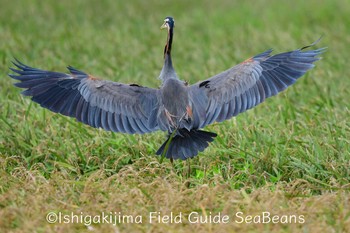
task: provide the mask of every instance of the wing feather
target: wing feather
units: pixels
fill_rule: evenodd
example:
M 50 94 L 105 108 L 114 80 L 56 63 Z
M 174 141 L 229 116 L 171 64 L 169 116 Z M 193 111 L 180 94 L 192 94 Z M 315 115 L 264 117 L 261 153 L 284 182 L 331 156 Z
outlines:
M 289 86 L 296 82 L 297 79 L 303 75 L 310 69 L 314 67 L 314 62 L 320 59 L 318 56 L 325 51 L 326 48 L 304 51 L 303 50 L 315 44 L 316 42 L 309 46 L 306 46 L 301 49 L 296 50 L 271 56 L 270 54 L 272 50 L 269 50 L 253 57 L 236 66 L 229 69 L 204 81 L 198 82 L 190 87 L 191 92 L 200 95 L 206 96 L 206 103 L 203 107 L 203 103 L 200 104 L 197 99 L 193 99 L 193 105 L 198 108 L 205 108 L 206 116 L 200 122 L 199 127 L 201 128 L 216 121 L 219 122 L 228 119 L 261 103 L 267 98 L 271 97 L 284 90 Z
M 128 133 L 148 133 L 159 129 L 157 122 L 150 118 L 152 113 L 157 112 L 158 106 L 158 90 L 136 85 L 130 85 L 98 79 L 87 74 L 72 67 L 68 67 L 70 74 L 42 70 L 27 66 L 17 60 L 13 63 L 16 68 L 9 68 L 16 74 L 10 74 L 9 77 L 21 81 L 15 84 L 15 86 L 26 89 L 21 93 L 27 96 L 32 96 L 32 100 L 38 103 L 43 107 L 47 108 L 54 112 L 73 117 L 82 122 L 96 128 L 100 127 L 110 131 Z

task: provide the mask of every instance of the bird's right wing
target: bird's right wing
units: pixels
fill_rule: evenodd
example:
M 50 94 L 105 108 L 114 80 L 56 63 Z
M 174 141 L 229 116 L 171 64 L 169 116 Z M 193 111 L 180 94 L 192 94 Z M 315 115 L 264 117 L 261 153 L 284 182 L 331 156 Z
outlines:
M 159 129 L 155 119 L 151 119 L 152 112 L 158 110 L 158 103 L 157 99 L 158 91 L 159 90 L 140 86 L 133 84 L 129 85 L 110 81 L 101 80 L 68 66 L 70 74 L 41 70 L 27 66 L 17 61 L 13 63 L 17 69 L 10 69 L 17 74 L 10 74 L 9 76 L 21 82 L 14 83 L 18 87 L 27 89 L 21 93 L 27 96 L 32 96 L 33 101 L 50 110 L 68 116 L 74 117 L 79 121 L 96 128 L 100 127 L 106 130 L 131 134 L 136 133 L 147 133 Z
M 317 41 L 311 45 L 296 50 L 271 56 L 271 49 L 265 52 L 248 59 L 240 64 L 229 69 L 204 81 L 198 82 L 190 87 L 194 106 L 196 107 L 197 117 L 196 127 L 201 128 L 216 121 L 221 122 L 249 109 L 261 103 L 267 98 L 273 96 L 282 91 L 292 84 L 308 70 L 314 66 L 313 62 L 319 60 L 318 55 L 325 51 L 325 48 L 315 50 L 303 51 L 318 42 Z

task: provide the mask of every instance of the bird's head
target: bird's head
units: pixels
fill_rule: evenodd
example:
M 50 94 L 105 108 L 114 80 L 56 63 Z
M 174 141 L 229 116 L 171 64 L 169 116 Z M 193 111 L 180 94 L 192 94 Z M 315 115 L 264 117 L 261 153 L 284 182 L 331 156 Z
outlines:
M 161 25 L 161 29 L 167 28 L 169 30 L 175 27 L 175 23 L 173 18 L 171 17 L 166 17 L 164 20 L 164 22 L 162 26 Z

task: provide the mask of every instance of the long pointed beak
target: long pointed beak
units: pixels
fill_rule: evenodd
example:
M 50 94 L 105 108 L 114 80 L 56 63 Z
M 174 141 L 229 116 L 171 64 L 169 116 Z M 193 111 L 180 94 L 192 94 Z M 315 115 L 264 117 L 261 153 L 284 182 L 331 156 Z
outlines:
M 160 29 L 164 29 L 167 28 L 167 23 L 165 21 L 160 28 Z

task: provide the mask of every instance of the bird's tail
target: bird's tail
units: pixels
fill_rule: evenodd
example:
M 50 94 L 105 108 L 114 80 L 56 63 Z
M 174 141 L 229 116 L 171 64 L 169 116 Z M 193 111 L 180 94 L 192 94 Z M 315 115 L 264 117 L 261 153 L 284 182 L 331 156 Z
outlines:
M 165 149 L 168 146 L 167 150 L 165 152 L 165 157 L 171 159 L 178 159 L 185 160 L 191 158 L 195 156 L 200 152 L 204 150 L 209 144 L 209 142 L 212 142 L 217 135 L 217 134 L 210 132 L 199 130 L 193 130 L 189 131 L 185 129 L 180 129 L 175 136 L 171 140 L 172 134 L 168 138 L 158 150 L 156 153 L 158 155 L 163 155 Z M 168 143 L 170 139 L 170 143 Z

